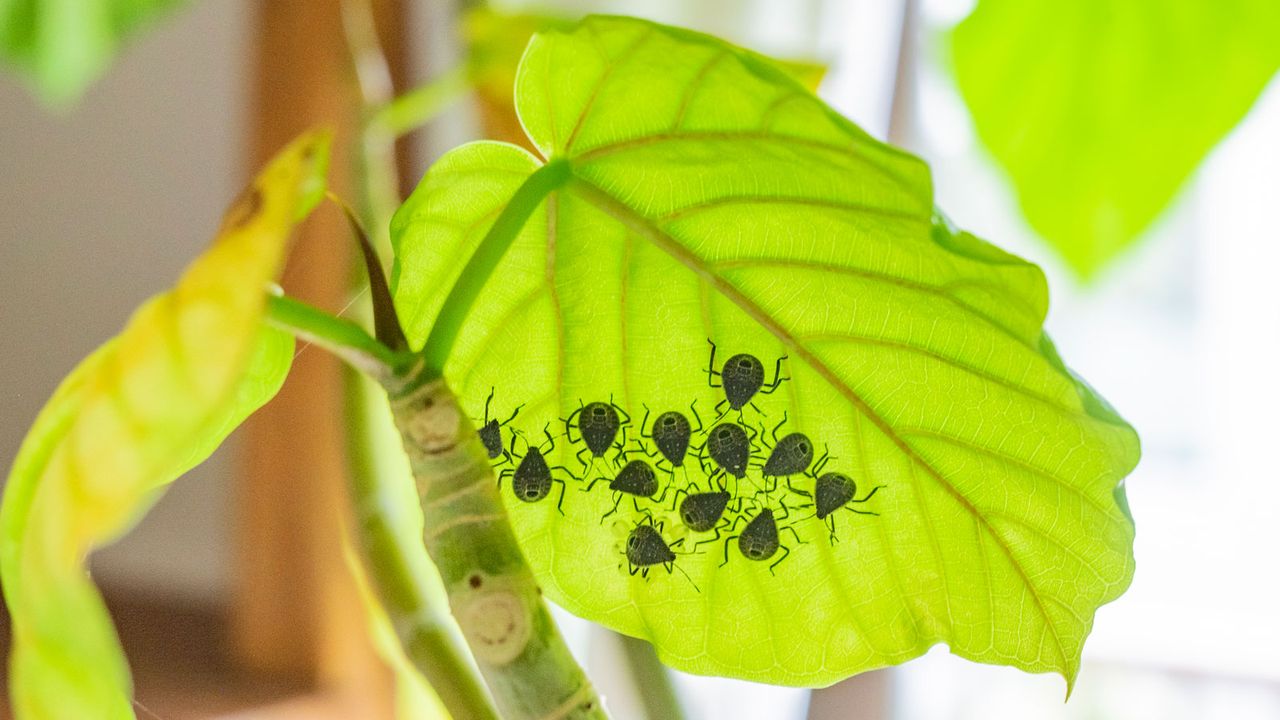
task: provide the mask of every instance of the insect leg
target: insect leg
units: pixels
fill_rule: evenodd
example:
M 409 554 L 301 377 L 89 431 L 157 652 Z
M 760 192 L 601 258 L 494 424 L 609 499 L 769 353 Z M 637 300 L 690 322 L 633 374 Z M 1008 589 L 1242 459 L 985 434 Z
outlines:
M 792 493 L 813 499 L 813 495 L 809 492 L 805 490 L 794 487 L 792 483 L 789 475 L 786 480 L 787 488 Z
M 701 432 L 704 428 L 702 420 L 696 409 L 696 398 L 690 405 L 690 409 L 693 416 L 697 421 L 698 427 L 695 429 L 691 427 L 691 435 L 696 432 Z
M 564 514 L 562 507 L 567 487 L 566 483 L 562 479 L 554 478 L 553 476 L 552 481 L 560 484 L 561 489 L 556 507 L 558 512 L 563 516 Z
M 790 550 L 787 546 L 783 545 L 779 546 L 783 553 L 783 554 L 769 566 L 769 570 L 772 576 L 774 573 L 774 568 L 789 556 Z
M 712 527 L 711 531 L 714 536 L 695 542 L 693 552 L 697 552 L 700 547 L 705 544 L 715 544 L 722 536 L 719 525 Z
M 714 369 L 715 364 L 716 344 L 708 338 L 708 341 L 711 347 L 711 352 L 707 369 L 708 381 L 710 387 L 715 388 L 722 387 L 722 385 L 715 385 L 713 379 L 714 376 L 720 375 L 720 373 Z
M 625 427 L 631 424 L 632 418 L 624 409 L 614 403 L 611 395 L 610 400 L 610 404 L 621 417 L 619 423 L 619 427 Z
M 717 414 L 712 422 L 716 423 L 725 417 L 732 408 L 731 406 L 723 410 L 721 408 L 729 403 L 727 399 L 722 400 L 715 405 L 713 409 Z
M 781 376 L 781 365 L 784 360 L 788 359 L 788 355 L 782 355 L 777 361 L 775 367 L 775 377 L 771 384 L 764 385 L 759 392 L 763 394 L 771 394 L 776 391 L 782 382 L 791 378 Z
M 850 502 L 863 503 L 869 501 L 876 493 L 880 489 L 885 486 L 878 486 L 873 488 L 869 494 L 865 497 L 859 500 L 854 500 Z
M 601 517 L 601 524 L 603 524 L 604 519 L 614 514 L 618 511 L 620 503 L 622 499 L 622 493 L 615 493 L 616 499 L 613 508 Z
M 788 420 L 788 412 L 784 410 L 784 413 L 780 422 L 772 429 L 772 436 L 775 446 L 779 441 L 778 432 Z
M 739 537 L 738 535 L 733 535 L 726 538 L 724 544 L 724 558 L 722 562 L 719 566 L 720 567 L 727 565 L 729 558 L 729 545 L 731 541 Z
M 511 423 L 517 417 L 519 413 L 524 407 L 524 402 L 515 408 L 512 413 L 510 417 L 499 425 L 506 425 Z
M 801 540 L 797 532 L 793 526 L 788 525 L 780 528 L 780 530 L 790 531 L 797 543 L 798 544 L 808 544 L 807 541 Z
M 581 399 L 579 408 L 575 410 L 567 417 L 563 419 L 565 426 L 565 435 L 568 439 L 570 443 L 575 444 L 582 441 L 581 432 L 576 440 L 572 437 L 573 422 L 574 418 L 580 416 L 583 409 Z

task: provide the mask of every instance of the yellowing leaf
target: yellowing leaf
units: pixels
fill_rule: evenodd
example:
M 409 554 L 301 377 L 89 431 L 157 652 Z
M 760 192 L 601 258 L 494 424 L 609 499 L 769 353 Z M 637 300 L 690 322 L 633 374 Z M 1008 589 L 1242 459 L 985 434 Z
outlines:
M 103 604 L 83 565 L 88 552 L 127 531 L 172 480 L 205 459 L 244 418 L 276 394 L 292 359 L 292 338 L 262 325 L 266 286 L 280 271 L 291 229 L 321 198 L 328 155 L 328 134 L 312 133 L 300 138 L 279 154 L 229 210 L 214 242 L 185 272 L 174 288 L 145 302 L 120 334 L 95 351 L 67 377 L 40 414 L 19 451 L 7 481 L 0 516 L 0 574 L 13 626 L 11 697 L 19 720 L 132 717 L 129 673 Z
M 812 687 L 915 657 L 939 642 L 965 658 L 1074 677 L 1095 610 L 1124 591 L 1133 573 L 1133 524 L 1123 508 L 1121 481 L 1139 459 L 1135 432 L 1064 366 L 1041 330 L 1049 299 L 1041 270 L 947 224 L 935 215 L 929 170 L 918 158 L 874 140 L 761 57 L 700 34 L 629 19 L 595 17 L 570 30 L 536 35 L 522 61 L 515 97 L 520 119 L 540 157 L 506 144 L 478 143 L 454 150 L 434 166 L 392 223 L 397 255 L 395 298 L 411 342 L 422 343 L 440 318 L 445 292 L 527 178 L 552 161 L 570 176 L 532 212 L 463 322 L 443 373 L 478 418 L 493 387 L 492 417 L 504 418 L 523 404 L 513 426 L 536 444 L 584 402 L 613 400 L 633 417 L 628 443 L 638 440 L 645 411 L 685 410 L 696 400 L 708 425 L 722 391 L 707 386 L 708 337 L 720 345 L 719 362 L 748 351 L 793 378 L 745 412 L 753 426 L 787 421 L 833 455 L 826 469 L 854 477 L 861 495 L 883 486 L 863 508 L 880 516 L 838 513 L 839 541 L 784 488 L 760 500 L 780 512 L 785 499 L 801 544 L 783 532 L 790 555 L 775 568 L 748 560 L 726 536 L 674 561 L 698 586 L 655 566 L 646 578 L 629 575 L 622 547 L 639 515 L 628 497 L 618 503 L 602 482 L 593 489 L 557 471 L 569 485 L 560 515 L 557 488 L 542 503 L 520 503 L 505 484 L 502 491 L 526 557 L 550 598 L 583 617 L 653 642 L 664 662 L 682 670 Z M 663 503 L 637 500 L 685 550 L 711 536 L 685 529 L 669 494 Z M 578 445 L 561 435 L 548 461 L 581 474 Z M 585 472 L 587 481 L 617 473 L 610 462 L 597 462 Z M 684 488 L 684 474 L 660 474 L 661 483 Z M 751 499 L 756 471 L 734 489 Z M 706 483 L 696 463 L 686 459 L 689 480 Z M 813 479 L 796 478 L 797 487 L 813 492 Z

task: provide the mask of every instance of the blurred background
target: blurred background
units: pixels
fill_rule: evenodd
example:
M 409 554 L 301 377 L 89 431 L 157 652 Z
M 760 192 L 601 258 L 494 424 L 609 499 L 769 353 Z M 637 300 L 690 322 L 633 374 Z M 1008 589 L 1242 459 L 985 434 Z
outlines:
M 818 93 L 865 129 L 923 156 L 933 168 L 938 203 L 957 224 L 1043 266 L 1049 276 L 1052 302 L 1048 328 L 1068 362 L 1106 396 L 1143 436 L 1144 459 L 1126 484 L 1138 528 L 1136 577 L 1128 594 L 1099 611 L 1074 694 L 1064 705 L 1062 679 L 967 663 L 937 647 L 924 658 L 815 692 L 677 675 L 690 718 L 995 720 L 1027 717 L 1077 719 L 1280 718 L 1280 583 L 1274 557 L 1280 543 L 1280 476 L 1272 457 L 1280 405 L 1280 241 L 1272 204 L 1280 200 L 1280 82 L 1272 81 L 1128 249 L 1082 276 L 1027 221 L 1010 177 L 983 142 L 955 80 L 949 31 L 973 10 L 974 0 L 583 0 L 538 4 L 537 11 L 571 18 L 588 11 L 632 14 L 708 31 L 781 58 L 818 62 L 828 68 Z M 351 128 L 359 100 L 336 0 L 188 0 L 132 40 L 111 69 L 74 105 L 51 111 L 11 73 L 0 78 L 0 463 L 7 468 L 37 411 L 73 364 L 119 328 L 140 300 L 167 286 L 210 237 L 225 206 L 261 159 L 317 119 Z M 209 461 L 178 482 L 132 534 L 93 557 L 93 573 L 108 599 L 136 673 L 140 718 L 391 717 L 393 685 L 369 643 L 331 521 L 344 506 L 335 366 L 321 351 L 303 350 L 286 392 Z M 384 0 L 373 5 L 396 89 L 449 73 L 466 50 L 457 4 L 440 0 Z M 290 292 L 335 311 L 348 305 L 349 242 L 329 209 L 310 222 L 283 283 Z M 398 145 L 405 193 L 439 153 L 467 139 L 511 134 L 510 120 L 482 97 L 461 92 L 446 112 Z M 615 635 L 562 614 L 564 631 L 620 719 L 643 716 Z M 526 3 L 492 3 L 503 13 L 530 10 Z M 506 53 L 517 55 L 525 37 L 514 34 Z

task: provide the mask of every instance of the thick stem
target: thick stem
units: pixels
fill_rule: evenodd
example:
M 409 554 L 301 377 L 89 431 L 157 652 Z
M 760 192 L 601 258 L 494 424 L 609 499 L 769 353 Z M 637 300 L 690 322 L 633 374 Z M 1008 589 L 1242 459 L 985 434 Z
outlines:
M 446 596 L 439 577 L 421 548 L 421 519 L 414 516 L 412 481 L 399 450 L 394 426 L 381 389 L 367 378 L 349 371 L 345 378 L 345 411 L 348 427 L 348 457 L 351 499 L 356 519 L 354 536 L 360 546 L 371 583 L 409 660 L 421 672 L 455 720 L 498 720 L 499 716 L 470 656 L 466 652 L 459 629 L 446 609 Z
M 423 541 L 442 578 L 453 613 L 504 718 L 514 720 L 604 719 L 608 717 L 594 689 L 568 650 L 550 616 L 510 526 L 489 461 L 473 425 L 442 378 L 420 384 L 390 402 L 412 468 L 424 516 Z
M 647 641 L 619 634 L 618 638 L 623 648 L 632 676 L 645 709 L 645 714 L 649 720 L 684 720 L 685 716 L 681 703 L 671 680 L 670 671 L 660 662 L 652 645 Z

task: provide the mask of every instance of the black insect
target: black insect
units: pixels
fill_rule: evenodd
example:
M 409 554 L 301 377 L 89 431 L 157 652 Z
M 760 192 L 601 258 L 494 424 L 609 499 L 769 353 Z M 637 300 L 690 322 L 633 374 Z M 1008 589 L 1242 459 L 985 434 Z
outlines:
M 784 412 L 783 420 L 772 430 L 773 446 L 766 460 L 760 465 L 763 477 L 771 482 L 770 489 L 776 488 L 778 478 L 786 478 L 790 487 L 790 476 L 801 474 L 808 470 L 814 461 L 814 445 L 807 435 L 799 432 L 793 432 L 779 438 L 778 432 L 787 421 L 787 416 Z M 828 456 L 824 455 L 819 463 L 825 463 Z
M 628 535 L 625 552 L 629 573 L 632 577 L 638 573 L 647 580 L 649 571 L 653 566 L 663 566 L 669 574 L 674 570 L 680 570 L 697 591 L 697 586 L 684 570 L 674 566 L 678 554 L 673 550 L 684 542 L 681 538 L 669 544 L 662 538 L 663 522 L 655 523 L 652 516 L 646 515 L 644 519 L 638 522 Z
M 657 416 L 647 435 L 645 431 L 650 411 L 645 405 L 645 415 L 641 425 L 641 437 L 651 439 L 661 455 L 672 468 L 682 467 L 694 433 L 703 431 L 703 423 L 696 410 L 696 401 L 689 406 L 693 416 L 697 421 L 697 427 L 694 428 L 687 417 L 678 411 L 667 411 Z
M 716 410 L 720 412 L 719 417 L 723 417 L 729 410 L 737 411 L 740 417 L 743 408 L 749 404 L 759 412 L 759 408 L 751 402 L 757 394 L 770 394 L 777 390 L 781 383 L 789 379 L 781 375 L 781 364 L 788 356 L 779 357 L 775 366 L 774 379 L 766 384 L 763 363 L 753 355 L 746 353 L 741 353 L 731 356 L 718 372 L 715 367 L 716 344 L 709 340 L 711 351 L 707 372 L 709 385 L 714 388 L 724 388 L 725 399 L 716 405 Z M 717 375 L 720 379 L 720 384 L 715 384 Z M 729 409 L 721 410 L 727 404 Z
M 695 532 L 705 532 L 713 530 L 723 517 L 731 499 L 730 493 L 723 491 L 688 493 L 680 503 L 679 515 L 682 521 L 689 529 Z
M 593 458 L 601 458 L 613 446 L 618 452 L 614 459 L 617 465 L 625 456 L 625 429 L 630 423 L 630 416 L 619 407 L 611 402 L 592 402 L 580 407 L 565 419 L 566 435 L 572 443 L 583 442 L 586 447 L 578 451 L 577 458 L 585 467 L 589 463 L 582 456 L 589 452 Z M 576 417 L 579 439 L 573 438 L 574 422 Z M 622 439 L 618 439 L 621 431 Z
M 636 511 L 640 513 L 639 498 L 653 498 L 659 493 L 659 485 L 654 468 L 644 460 L 636 459 L 627 463 L 609 483 L 609 489 L 615 493 L 615 502 L 613 508 L 602 516 L 601 520 L 616 513 L 624 496 L 631 496 Z M 607 478 L 597 476 L 583 491 L 588 492 L 599 482 Z
M 701 545 L 714 543 L 722 537 L 722 531 L 730 527 L 731 521 L 726 512 L 732 501 L 732 496 L 727 491 L 720 491 L 688 493 L 684 490 L 677 490 L 677 497 L 684 495 L 684 499 L 679 501 L 679 515 L 682 522 L 690 531 L 698 533 L 715 533 L 711 537 L 698 541 L 695 545 L 695 549 Z
M 502 427 L 511 423 L 517 416 L 524 404 L 517 406 L 508 419 L 501 422 L 495 418 L 490 418 L 490 406 L 496 390 L 492 388 L 485 404 L 484 418 L 480 427 L 477 432 L 489 458 L 496 461 L 501 456 L 504 462 L 511 462 L 511 454 L 505 451 L 502 435 Z
M 725 539 L 723 567 L 729 561 L 729 543 L 737 538 L 740 552 L 746 559 L 754 561 L 765 561 L 771 559 L 781 549 L 784 553 L 768 567 L 772 575 L 774 568 L 790 554 L 790 549 L 780 543 L 780 530 L 787 530 L 791 532 L 797 543 L 804 544 L 793 527 L 788 525 L 779 527 L 777 519 L 785 519 L 790 515 L 784 503 L 781 512 L 776 518 L 772 508 L 762 507 L 748 522 L 746 526 L 740 534 L 732 535 Z M 736 527 L 738 522 L 746 516 L 739 515 L 730 526 L 730 530 Z
M 510 479 L 513 493 L 519 500 L 528 503 L 538 502 L 548 496 L 554 483 L 560 483 L 560 494 L 556 508 L 563 515 L 562 505 L 565 491 L 565 481 L 552 475 L 554 470 L 569 472 L 560 466 L 550 467 L 545 456 L 555 449 L 555 442 L 549 431 L 549 425 L 543 429 L 547 441 L 540 447 L 529 444 L 523 456 L 515 467 L 504 469 L 500 474 L 498 480 L 499 488 L 503 479 Z M 516 439 L 520 434 L 513 431 L 509 453 L 514 457 Z
M 853 479 L 839 472 L 830 472 L 817 477 L 813 497 L 814 501 L 811 506 L 815 508 L 815 516 L 826 524 L 829 530 L 831 543 L 839 540 L 836 535 L 834 513 L 843 508 L 857 514 L 879 516 L 876 512 L 856 509 L 850 505 L 864 503 L 871 499 L 882 486 L 874 487 L 864 498 L 856 499 L 857 487 Z M 792 490 L 807 496 L 807 492 Z
M 732 422 L 724 422 L 712 428 L 699 452 L 705 451 L 718 469 L 709 473 L 713 478 L 721 474 L 727 474 L 739 479 L 745 477 L 751 458 L 754 443 L 757 433 Z

